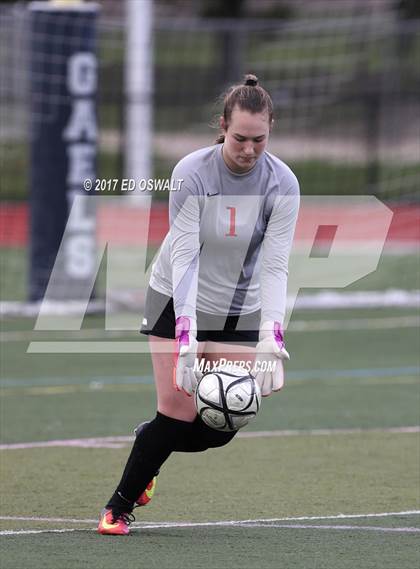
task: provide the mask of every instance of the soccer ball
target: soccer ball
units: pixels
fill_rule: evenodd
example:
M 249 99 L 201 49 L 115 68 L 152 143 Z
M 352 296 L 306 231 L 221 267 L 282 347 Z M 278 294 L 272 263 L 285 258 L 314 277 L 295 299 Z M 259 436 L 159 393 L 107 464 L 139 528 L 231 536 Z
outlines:
M 250 420 L 255 417 L 259 409 L 261 400 L 261 394 L 259 386 L 252 375 L 248 374 L 245 369 L 238 366 L 221 366 L 216 369 L 203 375 L 197 386 L 195 394 L 195 401 L 198 413 L 206 425 L 220 431 L 235 431 L 247 425 Z

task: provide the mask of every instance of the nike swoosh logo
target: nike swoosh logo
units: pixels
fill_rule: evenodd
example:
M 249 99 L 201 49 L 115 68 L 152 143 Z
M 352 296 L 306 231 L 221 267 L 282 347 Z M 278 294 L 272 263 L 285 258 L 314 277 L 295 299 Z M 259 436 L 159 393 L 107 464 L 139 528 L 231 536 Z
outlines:
M 215 192 L 211 193 L 212 192 L 207 192 L 206 196 L 207 195 L 209 197 L 216 196 L 214 195 L 219 195 L 219 192 Z
M 151 499 L 154 493 L 154 488 L 155 484 L 153 479 L 146 488 L 144 492 L 149 499 Z
M 102 527 L 105 529 L 112 529 L 116 527 L 118 525 L 116 524 L 109 524 L 106 520 L 104 515 L 104 518 L 101 523 Z

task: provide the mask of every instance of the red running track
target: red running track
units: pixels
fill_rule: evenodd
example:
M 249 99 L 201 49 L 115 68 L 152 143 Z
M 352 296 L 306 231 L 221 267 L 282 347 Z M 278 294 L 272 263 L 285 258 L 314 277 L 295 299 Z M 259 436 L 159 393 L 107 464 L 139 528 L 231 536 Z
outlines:
M 128 244 L 145 243 L 145 238 L 141 234 L 141 229 L 147 221 L 146 216 L 128 207 L 108 207 L 99 209 L 97 232 L 99 242 L 105 242 L 112 234 L 112 242 L 116 244 Z M 25 247 L 28 243 L 29 226 L 28 203 L 3 203 L 0 207 L 0 247 Z M 411 245 L 420 243 L 420 206 L 416 205 L 407 206 L 391 205 L 390 209 L 395 213 L 387 236 L 387 244 Z M 159 245 L 163 239 L 168 229 L 168 213 L 167 206 L 163 204 L 152 207 L 149 229 L 149 245 Z M 321 225 L 325 211 L 320 208 L 313 207 L 301 209 L 296 239 L 304 239 L 309 237 L 309 231 L 314 223 L 314 219 Z M 358 229 L 357 236 L 352 235 L 351 239 L 367 241 L 375 238 L 375 220 L 370 217 L 366 220 L 363 210 L 355 207 L 352 214 L 357 221 Z

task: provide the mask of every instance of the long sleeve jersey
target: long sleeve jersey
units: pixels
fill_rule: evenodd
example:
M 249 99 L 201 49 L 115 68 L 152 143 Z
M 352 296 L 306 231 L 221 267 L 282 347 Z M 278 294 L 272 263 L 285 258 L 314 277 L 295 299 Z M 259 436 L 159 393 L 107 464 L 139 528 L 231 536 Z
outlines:
M 260 156 L 252 169 L 244 174 L 236 174 L 226 166 L 222 154 L 222 145 L 218 144 L 190 153 L 175 166 L 170 186 L 179 189 L 170 193 L 169 207 L 170 227 L 152 269 L 150 286 L 159 292 L 173 297 L 176 317 L 182 315 L 196 318 L 196 310 L 213 315 L 238 315 L 252 313 L 261 308 L 261 322 L 272 320 L 283 322 L 286 306 L 286 294 L 289 256 L 299 207 L 299 186 L 296 177 L 287 165 L 267 151 Z

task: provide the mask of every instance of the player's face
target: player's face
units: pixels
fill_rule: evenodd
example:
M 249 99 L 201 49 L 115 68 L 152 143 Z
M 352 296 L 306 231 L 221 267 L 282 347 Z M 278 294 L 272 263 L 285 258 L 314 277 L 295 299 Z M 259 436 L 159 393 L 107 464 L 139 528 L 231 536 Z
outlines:
M 230 123 L 227 126 L 223 118 L 221 118 L 221 126 L 224 131 L 225 139 L 223 149 L 223 157 L 228 167 L 234 172 L 243 173 L 253 168 L 258 158 L 263 152 L 266 146 L 270 131 L 269 118 L 267 112 L 259 113 L 252 113 L 235 107 L 232 112 Z

